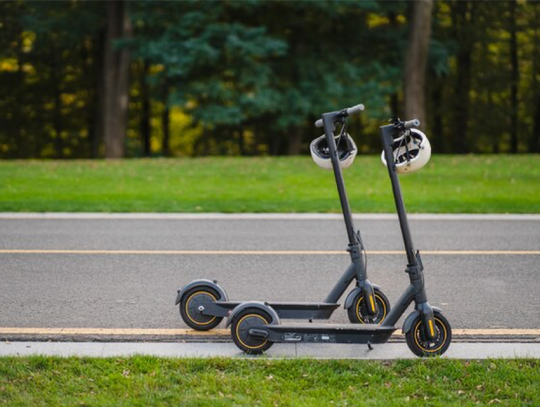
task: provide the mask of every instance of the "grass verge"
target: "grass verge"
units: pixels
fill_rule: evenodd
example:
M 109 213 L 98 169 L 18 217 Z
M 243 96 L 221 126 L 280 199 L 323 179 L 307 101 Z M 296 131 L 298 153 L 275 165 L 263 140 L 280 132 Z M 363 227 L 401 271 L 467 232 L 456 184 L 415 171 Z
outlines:
M 12 406 L 76 405 L 95 406 L 152 406 L 171 405 L 194 406 L 379 406 L 418 406 L 493 405 L 540 405 L 540 360 L 504 360 L 468 361 L 436 359 L 387 362 L 359 361 L 193 359 L 169 359 L 149 357 L 118 358 L 114 359 L 30 357 L 26 358 L 0 358 L 0 403 Z
M 340 212 L 340 207 L 332 172 L 324 171 L 315 166 L 309 157 L 250 158 L 234 157 L 216 157 L 216 158 L 103 161 L 0 161 L 0 211 L 131 212 Z M 540 213 L 540 155 L 499 156 L 435 156 L 422 171 L 400 177 L 408 209 L 412 212 L 443 213 Z M 345 174 L 351 205 L 355 212 L 393 212 L 394 208 L 388 176 L 378 156 L 361 156 Z

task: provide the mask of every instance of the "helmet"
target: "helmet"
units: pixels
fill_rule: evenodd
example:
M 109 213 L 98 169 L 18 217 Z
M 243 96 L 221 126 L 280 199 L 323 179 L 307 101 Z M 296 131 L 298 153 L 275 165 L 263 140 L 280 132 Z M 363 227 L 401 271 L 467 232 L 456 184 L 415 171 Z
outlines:
M 414 172 L 422 168 L 429 161 L 431 154 L 431 147 L 429 141 L 422 131 L 415 129 L 411 129 L 404 132 L 401 137 L 395 139 L 392 148 L 393 155 L 397 173 L 405 173 Z M 384 165 L 387 166 L 384 150 L 381 156 L 381 158 Z
M 356 145 L 351 137 L 348 133 L 344 133 L 339 136 L 335 137 L 337 146 L 338 155 L 340 166 L 343 169 L 348 168 L 353 162 L 356 156 L 358 150 Z M 325 135 L 324 135 L 312 141 L 310 148 L 311 154 L 314 161 L 318 166 L 324 169 L 331 170 L 332 166 L 328 144 Z

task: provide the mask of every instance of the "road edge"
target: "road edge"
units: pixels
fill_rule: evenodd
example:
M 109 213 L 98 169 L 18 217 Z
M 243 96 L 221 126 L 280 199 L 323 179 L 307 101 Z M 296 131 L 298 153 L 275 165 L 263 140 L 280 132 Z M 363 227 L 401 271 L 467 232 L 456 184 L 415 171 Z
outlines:
M 343 215 L 336 213 L 115 213 L 81 212 L 0 212 L 0 219 L 9 220 L 25 219 L 82 220 L 166 220 L 341 220 Z M 415 213 L 407 215 L 410 220 L 447 220 L 454 221 L 458 220 L 513 221 L 540 221 L 540 214 L 445 214 Z M 359 213 L 352 215 L 355 220 L 396 220 L 398 215 L 389 213 Z

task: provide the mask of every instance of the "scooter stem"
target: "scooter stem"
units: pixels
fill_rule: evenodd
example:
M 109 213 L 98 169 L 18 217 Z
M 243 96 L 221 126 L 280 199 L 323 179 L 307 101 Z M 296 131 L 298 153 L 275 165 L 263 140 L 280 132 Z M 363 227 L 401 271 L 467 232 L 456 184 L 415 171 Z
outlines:
M 395 129 L 394 125 L 381 126 L 381 136 L 384 148 L 384 152 L 388 171 L 391 182 L 396 208 L 406 252 L 409 265 L 417 266 L 418 262 L 415 253 L 408 222 L 405 206 L 395 165 L 392 150 L 392 145 L 394 141 L 393 134 L 394 136 Z
M 323 116 L 323 124 L 326 138 L 329 149 L 330 155 L 341 205 L 350 245 L 353 245 L 358 243 L 356 238 L 352 216 L 352 214 L 345 187 L 344 180 L 337 153 L 337 148 L 334 137 L 334 133 L 335 128 L 334 121 L 340 112 L 324 113 Z

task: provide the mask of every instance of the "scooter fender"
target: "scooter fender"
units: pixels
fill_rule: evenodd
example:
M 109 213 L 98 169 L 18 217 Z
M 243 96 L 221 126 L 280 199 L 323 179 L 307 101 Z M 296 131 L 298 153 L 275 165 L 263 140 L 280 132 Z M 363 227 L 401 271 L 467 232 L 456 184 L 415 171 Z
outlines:
M 226 324 L 227 329 L 232 323 L 236 315 L 237 315 L 244 310 L 250 308 L 256 308 L 261 310 L 267 313 L 271 316 L 273 324 L 280 324 L 280 320 L 278 315 L 272 307 L 266 303 L 258 301 L 247 301 L 249 302 L 244 302 L 239 305 L 233 309 L 228 318 Z
M 418 310 L 414 310 L 405 320 L 403 325 L 402 332 L 404 334 L 408 333 L 412 328 L 413 323 L 416 318 L 416 317 L 420 315 L 420 313 Z M 432 307 L 433 312 L 439 312 L 443 313 L 441 309 L 437 307 Z
M 185 293 L 194 287 L 199 286 L 206 286 L 212 288 L 218 292 L 220 296 L 219 301 L 228 301 L 228 297 L 226 293 L 222 287 L 214 280 L 214 281 L 206 279 L 198 279 L 200 280 L 195 280 L 187 284 L 181 288 L 177 291 L 177 295 L 175 305 L 178 305 L 181 301 Z
M 348 295 L 346 298 L 344 305 L 344 309 L 348 309 L 352 306 L 354 299 L 358 293 L 363 291 L 363 288 L 358 286 L 352 290 Z M 380 286 L 372 283 L 371 286 L 372 284 L 373 289 L 379 289 L 380 291 Z

